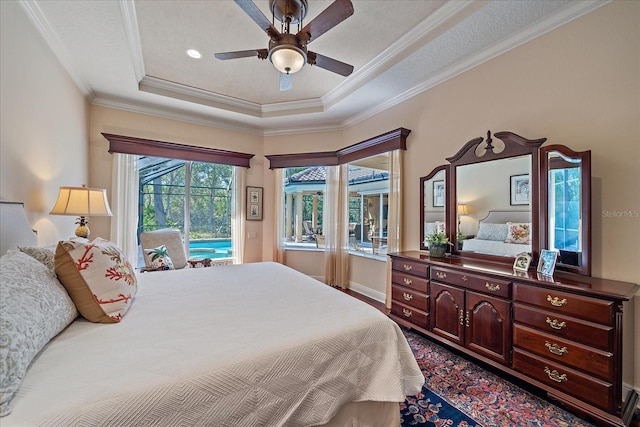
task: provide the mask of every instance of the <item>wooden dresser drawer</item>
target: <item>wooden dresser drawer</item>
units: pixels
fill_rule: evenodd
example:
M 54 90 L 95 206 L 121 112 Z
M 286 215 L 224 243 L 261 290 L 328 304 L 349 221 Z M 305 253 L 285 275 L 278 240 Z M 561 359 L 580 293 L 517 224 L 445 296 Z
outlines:
M 568 316 L 564 316 L 519 303 L 514 303 L 514 321 L 531 326 L 541 331 L 604 350 L 611 350 L 613 345 L 613 327 L 598 324 L 585 321 Z
M 407 288 L 393 284 L 392 289 L 392 298 L 393 300 L 416 308 L 425 312 L 428 312 L 428 295 L 421 293 L 409 288 Z
M 614 307 L 612 302 L 563 292 L 545 288 L 541 288 L 519 284 L 515 284 L 514 289 L 514 301 L 536 306 L 551 311 L 564 314 L 607 325 L 613 325 L 614 321 Z
M 577 371 L 552 362 L 514 347 L 513 360 L 513 367 L 514 369 L 567 394 L 571 395 L 600 408 L 610 412 L 613 410 L 614 393 L 614 389 L 613 385 L 607 382 L 599 380 Z
M 413 275 L 398 271 L 394 270 L 392 273 L 392 283 L 416 290 L 423 293 L 427 293 L 428 285 L 428 281 L 426 278 L 418 277 Z
M 504 298 L 509 298 L 511 294 L 511 282 L 492 278 L 484 276 L 464 273 L 432 266 L 431 271 L 431 279 L 446 283 L 455 285 L 480 292 L 498 296 Z
M 513 345 L 538 355 L 555 361 L 563 364 L 568 367 L 572 367 L 605 380 L 606 381 L 613 381 L 613 357 L 611 353 L 599 350 L 543 333 L 522 325 L 516 324 L 514 328 Z
M 391 311 L 392 314 L 425 329 L 428 327 L 428 315 L 427 313 L 410 306 L 399 303 L 397 301 L 393 301 Z
M 418 276 L 428 279 L 428 265 L 422 263 L 400 259 L 394 258 L 392 262 L 392 269 L 401 272 Z

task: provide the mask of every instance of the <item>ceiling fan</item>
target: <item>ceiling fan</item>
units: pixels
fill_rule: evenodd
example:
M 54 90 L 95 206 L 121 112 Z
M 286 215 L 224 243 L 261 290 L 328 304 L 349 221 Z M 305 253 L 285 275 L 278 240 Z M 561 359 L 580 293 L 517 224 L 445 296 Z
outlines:
M 269 3 L 273 18 L 271 23 L 252 0 L 234 0 L 269 36 L 269 49 L 254 49 L 250 50 L 216 53 L 215 57 L 222 60 L 242 58 L 256 56 L 263 60 L 268 58 L 280 73 L 280 90 L 284 91 L 292 89 L 292 74 L 298 71 L 304 66 L 305 62 L 344 76 L 350 75 L 353 71 L 353 66 L 337 60 L 307 50 L 308 44 L 353 14 L 354 10 L 351 0 L 336 0 L 302 28 L 302 22 L 307 13 L 308 0 L 270 0 Z M 290 24 L 298 24 L 298 32 L 294 34 L 290 32 Z M 279 32 L 274 25 L 276 19 L 282 24 Z

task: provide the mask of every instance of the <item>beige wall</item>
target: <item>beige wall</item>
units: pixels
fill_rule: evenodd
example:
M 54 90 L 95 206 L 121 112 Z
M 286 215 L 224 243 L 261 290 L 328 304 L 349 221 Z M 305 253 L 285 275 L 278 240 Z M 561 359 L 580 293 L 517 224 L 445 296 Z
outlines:
M 247 231 L 258 232 L 258 239 L 247 241 L 247 260 L 272 260 L 274 176 L 262 154 L 334 150 L 402 126 L 411 130 L 404 164 L 403 249 L 419 248 L 419 177 L 427 174 L 470 139 L 492 131 L 509 130 L 530 138 L 548 137 L 550 143 L 566 144 L 576 150 L 592 150 L 593 176 L 593 275 L 640 283 L 640 218 L 627 216 L 603 216 L 602 212 L 640 212 L 640 49 L 640 2 L 617 1 L 425 92 L 381 114 L 340 132 L 320 133 L 264 138 L 101 107 L 91 106 L 89 126 L 86 106 L 78 91 L 39 37 L 13 3 L 2 2 L 2 51 L 1 166 L 0 195 L 4 198 L 26 200 L 31 223 L 42 230 L 41 243 L 49 243 L 73 232 L 73 218 L 47 216 L 60 186 L 87 184 L 110 189 L 111 163 L 106 141 L 100 131 L 254 153 L 246 184 L 265 187 L 264 222 L 247 222 Z M 640 390 L 640 297 L 635 300 L 635 320 L 631 309 L 625 312 L 625 349 L 624 382 Z M 385 263 L 353 256 L 350 263 L 352 284 L 371 288 L 373 292 L 384 291 Z M 292 266 L 316 276 L 323 261 L 321 252 L 288 256 Z M 110 220 L 97 218 L 92 224 L 95 235 L 108 235 Z M 20 50 L 6 42 L 20 38 Z
M 30 223 L 38 232 L 38 240 L 41 245 L 51 245 L 61 239 L 72 236 L 76 227 L 74 217 L 47 215 L 55 203 L 59 186 L 80 186 L 88 183 L 87 129 L 88 115 L 88 104 L 81 93 L 17 4 L 3 1 L 0 5 L 1 30 L 0 82 L 0 199 L 24 201 Z

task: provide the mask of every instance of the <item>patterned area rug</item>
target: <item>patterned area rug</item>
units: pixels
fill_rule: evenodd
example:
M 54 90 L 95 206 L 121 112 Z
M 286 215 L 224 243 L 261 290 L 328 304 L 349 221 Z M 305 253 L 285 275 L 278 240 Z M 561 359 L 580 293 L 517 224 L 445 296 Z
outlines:
M 424 387 L 419 395 L 408 397 L 401 407 L 401 416 L 402 426 L 466 427 L 470 426 L 499 427 L 525 426 L 530 427 L 593 427 L 589 423 L 532 394 L 467 360 L 454 354 L 429 340 L 403 328 L 404 333 L 426 379 Z

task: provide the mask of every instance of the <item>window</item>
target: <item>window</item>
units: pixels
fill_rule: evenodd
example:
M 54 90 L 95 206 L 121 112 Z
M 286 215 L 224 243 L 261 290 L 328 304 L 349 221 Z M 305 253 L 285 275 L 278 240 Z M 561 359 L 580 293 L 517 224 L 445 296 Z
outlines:
M 283 238 L 285 247 L 312 248 L 322 246 L 322 229 L 323 199 L 325 190 L 326 170 L 322 165 L 313 167 L 297 167 L 284 169 L 285 180 L 284 185 L 284 234 Z
M 389 197 L 389 184 L 388 157 L 387 152 L 379 155 L 349 163 L 349 247 L 351 251 L 367 254 L 373 254 L 382 255 L 386 254 L 387 242 L 387 228 Z
M 554 213 L 555 222 L 552 226 L 552 235 L 550 240 L 553 245 L 552 249 L 571 251 L 577 252 L 583 250 L 580 246 L 581 207 L 580 194 L 580 167 L 575 167 L 549 170 L 550 187 L 552 191 L 551 197 L 549 197 L 550 211 Z
M 231 215 L 233 166 L 211 163 L 145 156 L 139 156 L 139 192 L 138 233 L 164 228 L 177 228 L 183 233 L 189 259 L 216 258 L 231 258 L 233 248 L 231 236 Z

